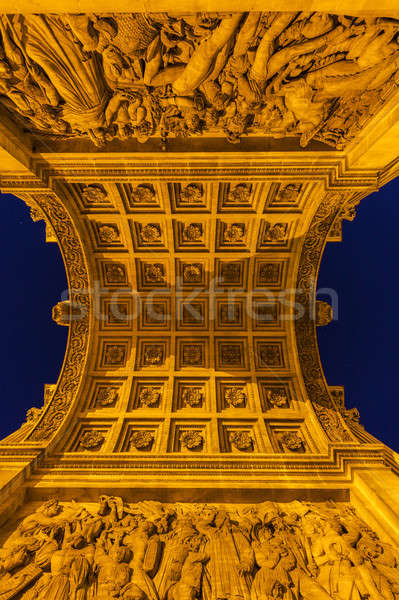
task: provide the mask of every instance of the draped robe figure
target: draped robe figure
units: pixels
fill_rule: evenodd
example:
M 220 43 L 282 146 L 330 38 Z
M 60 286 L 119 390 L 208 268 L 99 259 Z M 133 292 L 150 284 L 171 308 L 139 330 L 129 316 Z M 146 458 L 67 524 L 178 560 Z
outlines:
M 211 600 L 250 600 L 250 591 L 254 561 L 253 551 L 248 540 L 239 528 L 231 522 L 227 514 L 223 511 L 204 511 L 201 515 L 196 528 L 208 538 L 205 547 L 205 552 L 210 558 L 207 568 L 210 577 L 211 593 Z
M 69 123 L 72 129 L 89 133 L 93 140 L 102 135 L 100 130 L 104 123 L 104 112 L 109 96 L 107 92 L 98 59 L 94 53 L 82 60 L 82 52 L 79 47 L 74 41 L 71 33 L 65 27 L 61 19 L 55 16 L 30 14 L 24 17 L 23 38 L 26 48 L 26 55 L 43 68 L 65 103 L 62 113 L 63 119 Z

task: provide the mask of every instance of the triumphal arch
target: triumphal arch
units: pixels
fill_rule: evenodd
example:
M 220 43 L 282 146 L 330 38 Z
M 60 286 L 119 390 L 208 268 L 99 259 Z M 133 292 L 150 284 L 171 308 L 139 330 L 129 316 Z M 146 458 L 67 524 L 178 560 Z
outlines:
M 226 2 L 151 0 L 144 2 L 14 0 L 0 15 L 0 187 L 27 202 L 34 220 L 45 220 L 47 241 L 59 244 L 68 278 L 69 294 L 48 311 L 57 323 L 70 329 L 65 359 L 58 381 L 46 383 L 42 407 L 28 408 L 25 423 L 0 443 L 0 599 L 79 600 L 399 600 L 399 456 L 363 429 L 357 409 L 346 409 L 343 387 L 329 387 L 322 370 L 316 338 L 317 327 L 329 325 L 335 304 L 316 301 L 318 269 L 326 243 L 340 242 L 343 219 L 353 220 L 358 202 L 398 175 L 399 147 L 399 12 L 390 0 L 371 4 L 364 0 L 268 2 Z

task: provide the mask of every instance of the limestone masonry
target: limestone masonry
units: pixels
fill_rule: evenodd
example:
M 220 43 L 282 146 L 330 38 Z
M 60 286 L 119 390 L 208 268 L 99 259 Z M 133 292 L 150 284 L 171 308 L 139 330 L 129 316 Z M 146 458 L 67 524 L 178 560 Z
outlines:
M 399 11 L 382 2 L 380 7 L 363 2 L 306 5 L 302 0 L 279 6 L 231 6 L 151 0 L 147 7 L 116 2 L 92 6 L 36 0 L 31 7 L 17 1 L 18 14 L 0 14 L 0 188 L 25 200 L 33 218 L 46 223 L 46 241 L 58 243 L 68 277 L 69 295 L 49 310 L 55 322 L 70 329 L 65 360 L 57 383 L 45 384 L 43 406 L 29 408 L 22 427 L 0 442 L 0 600 L 276 600 L 399 600 L 399 457 L 361 426 L 361 409 L 346 409 L 343 387 L 327 385 L 320 361 L 315 329 L 334 319 L 334 302 L 316 301 L 318 271 L 325 244 L 342 241 L 342 220 L 353 220 L 360 200 L 397 176 L 399 161 Z

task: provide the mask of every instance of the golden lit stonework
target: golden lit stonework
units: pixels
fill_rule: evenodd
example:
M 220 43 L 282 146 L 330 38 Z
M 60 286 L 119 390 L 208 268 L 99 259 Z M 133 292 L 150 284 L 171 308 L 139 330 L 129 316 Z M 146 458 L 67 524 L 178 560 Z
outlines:
M 327 385 L 319 358 L 316 329 L 334 319 L 334 296 L 327 302 L 315 301 L 318 271 L 325 244 L 342 240 L 342 220 L 353 220 L 359 201 L 398 175 L 399 16 L 394 7 L 342 3 L 334 7 L 300 2 L 293 6 L 230 6 L 181 5 L 154 0 L 127 13 L 121 1 L 96 7 L 50 4 L 40 0 L 30 9 L 17 1 L 15 13 L 0 15 L 0 186 L 27 202 L 32 218 L 46 223 L 46 240 L 59 243 L 68 277 L 68 297 L 49 309 L 56 323 L 70 328 L 65 360 L 57 383 L 45 387 L 43 406 L 29 408 L 22 427 L 0 442 L 0 600 L 197 600 L 395 600 L 399 592 L 399 471 L 397 454 L 364 430 L 358 409 L 346 409 L 343 387 Z

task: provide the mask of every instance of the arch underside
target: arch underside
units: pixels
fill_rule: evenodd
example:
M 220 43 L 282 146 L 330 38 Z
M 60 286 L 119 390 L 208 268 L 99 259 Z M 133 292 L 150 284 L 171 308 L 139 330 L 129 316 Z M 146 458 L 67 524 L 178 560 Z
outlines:
M 68 348 L 57 385 L 39 412 L 0 445 L 3 462 L 23 456 L 35 456 L 31 487 L 69 481 L 72 472 L 83 481 L 89 472 L 94 486 L 104 473 L 124 474 L 124 488 L 141 478 L 147 486 L 153 476 L 166 488 L 168 476 L 209 487 L 215 472 L 222 485 L 239 486 L 242 473 L 248 488 L 296 475 L 305 487 L 317 473 L 331 473 L 340 483 L 351 480 L 353 467 L 361 463 L 380 465 L 388 462 L 385 446 L 363 433 L 352 412 L 345 410 L 342 388 L 330 389 L 322 372 L 316 337 L 318 310 L 315 299 L 319 265 L 326 242 L 340 241 L 342 219 L 353 219 L 356 203 L 396 174 L 395 117 L 397 111 L 396 20 L 383 15 L 367 18 L 321 13 L 242 13 L 49 15 L 1 16 L 7 76 L 0 97 L 0 143 L 10 162 L 1 172 L 2 190 L 17 194 L 42 217 L 59 244 L 68 274 L 70 305 L 58 307 L 70 322 Z M 20 87 L 18 78 L 26 71 L 30 86 Z M 126 31 L 137 32 L 133 49 Z

